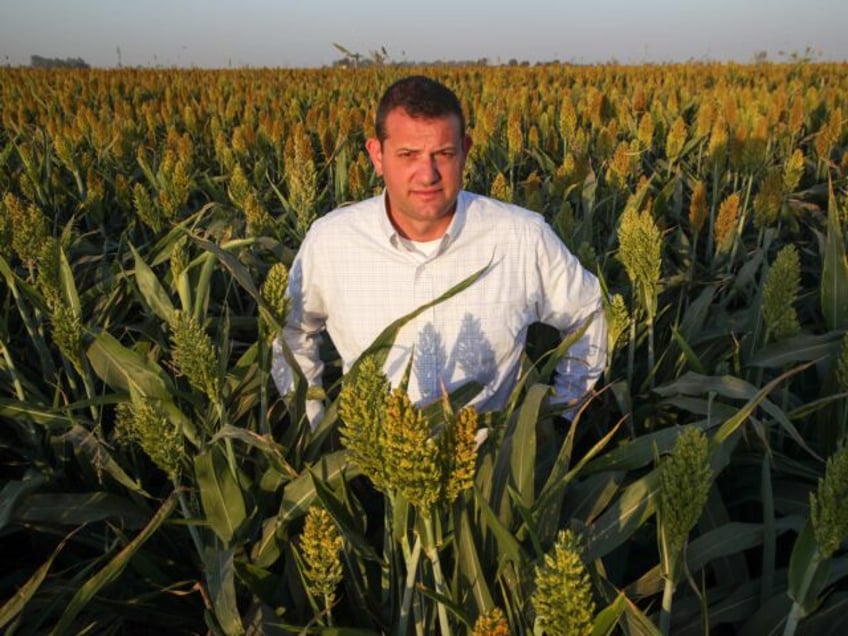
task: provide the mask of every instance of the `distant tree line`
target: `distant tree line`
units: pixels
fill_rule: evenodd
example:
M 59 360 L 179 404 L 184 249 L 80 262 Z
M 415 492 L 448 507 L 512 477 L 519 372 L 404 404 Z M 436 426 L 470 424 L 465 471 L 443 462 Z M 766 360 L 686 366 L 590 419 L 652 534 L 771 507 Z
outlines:
M 44 57 L 37 55 L 31 55 L 30 60 L 31 67 L 38 68 L 78 68 L 85 69 L 90 68 L 89 64 L 85 62 L 82 58 L 64 58 L 66 59 Z

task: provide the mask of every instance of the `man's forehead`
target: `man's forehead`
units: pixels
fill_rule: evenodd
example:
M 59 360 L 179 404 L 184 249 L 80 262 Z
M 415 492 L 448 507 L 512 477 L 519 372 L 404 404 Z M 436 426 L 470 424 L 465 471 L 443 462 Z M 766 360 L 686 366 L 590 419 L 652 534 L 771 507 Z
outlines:
M 460 119 L 456 114 L 450 113 L 440 116 L 421 116 L 410 114 L 405 109 L 399 108 L 392 111 L 387 115 L 386 122 L 386 138 L 390 137 L 393 128 L 397 132 L 397 128 L 412 120 L 412 128 L 441 128 L 447 125 L 452 129 L 452 133 L 459 137 Z

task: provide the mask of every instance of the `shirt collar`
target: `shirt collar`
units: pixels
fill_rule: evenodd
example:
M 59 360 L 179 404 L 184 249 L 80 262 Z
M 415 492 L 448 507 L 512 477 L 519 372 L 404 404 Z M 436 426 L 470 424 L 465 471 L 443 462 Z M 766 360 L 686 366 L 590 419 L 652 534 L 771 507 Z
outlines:
M 467 207 L 469 202 L 466 191 L 463 190 L 459 192 L 455 212 L 443 238 L 442 249 L 458 238 L 464 226 L 467 214 Z M 386 203 L 387 191 L 384 189 L 380 198 L 380 215 L 379 222 L 380 230 L 383 234 L 391 243 L 395 247 L 402 247 L 398 233 L 389 218 Z

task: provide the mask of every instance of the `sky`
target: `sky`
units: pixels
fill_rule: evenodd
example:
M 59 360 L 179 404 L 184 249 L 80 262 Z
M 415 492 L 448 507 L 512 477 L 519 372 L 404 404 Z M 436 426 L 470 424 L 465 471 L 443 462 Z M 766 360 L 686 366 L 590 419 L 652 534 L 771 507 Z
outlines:
M 344 56 L 333 44 L 365 57 L 384 48 L 390 61 L 487 60 L 491 63 L 560 61 L 587 64 L 614 61 L 627 64 L 697 61 L 752 61 L 758 52 L 766 52 L 766 59 L 777 62 L 804 55 L 821 61 L 848 61 L 848 1 L 844 0 L 554 0 L 432 0 L 421 3 L 373 0 L 0 0 L 0 65 L 29 65 L 31 55 L 54 58 L 81 58 L 93 67 L 144 66 L 216 68 L 261 67 L 317 67 L 331 64 Z

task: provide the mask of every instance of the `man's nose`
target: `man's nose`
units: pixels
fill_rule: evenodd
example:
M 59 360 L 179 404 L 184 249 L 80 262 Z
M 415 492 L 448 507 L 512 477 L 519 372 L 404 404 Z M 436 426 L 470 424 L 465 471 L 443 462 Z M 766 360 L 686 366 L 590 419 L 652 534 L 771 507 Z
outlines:
M 434 183 L 440 180 L 440 174 L 438 168 L 436 157 L 432 156 L 424 156 L 420 170 L 421 178 L 427 183 Z

